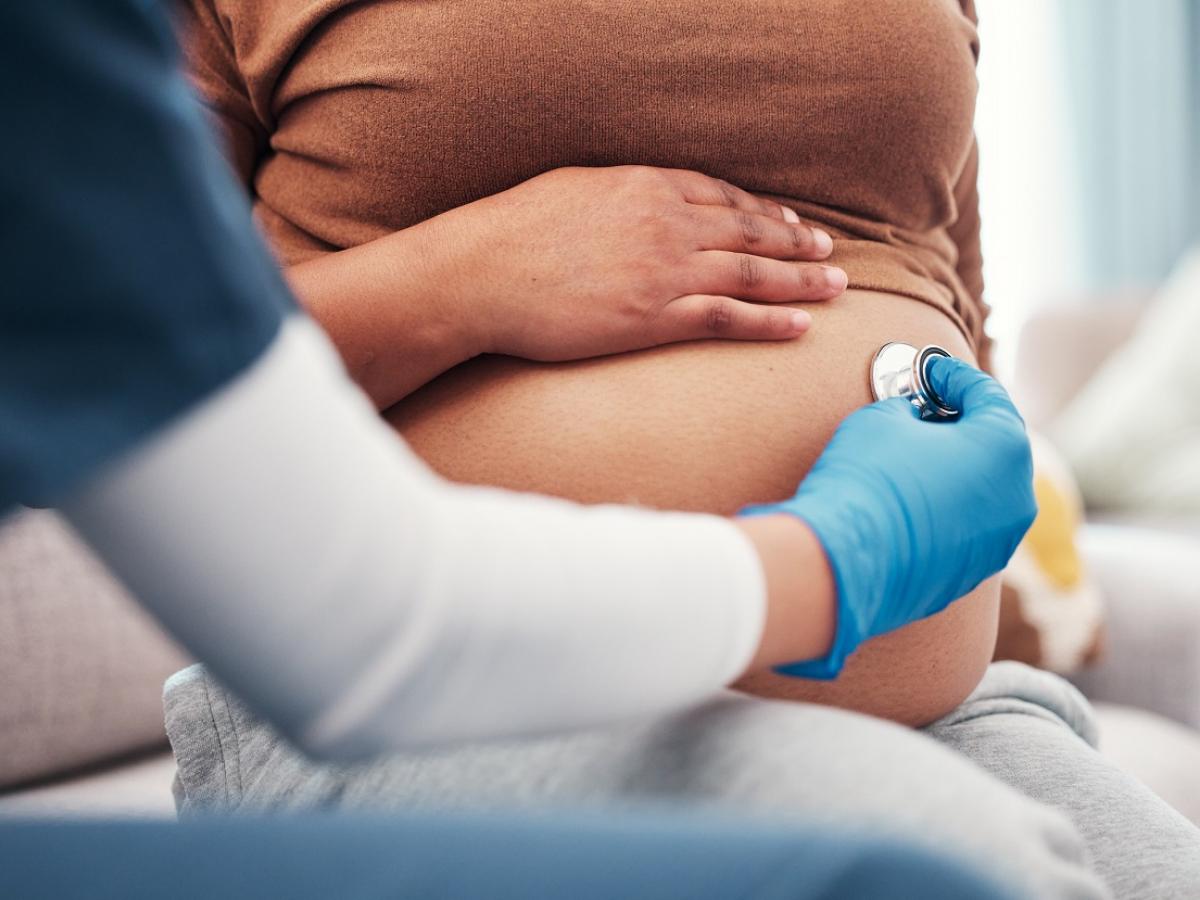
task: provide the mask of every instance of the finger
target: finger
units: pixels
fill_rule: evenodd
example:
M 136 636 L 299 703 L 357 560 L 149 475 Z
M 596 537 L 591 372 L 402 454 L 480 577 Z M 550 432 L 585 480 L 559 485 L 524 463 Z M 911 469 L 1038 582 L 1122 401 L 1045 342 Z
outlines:
M 1019 414 L 1006 391 L 996 380 L 980 370 L 957 358 L 940 356 L 930 359 L 926 366 L 926 373 L 931 386 L 948 406 L 962 411 L 963 419 L 990 411 L 1001 411 L 1020 418 Z
M 979 429 L 979 436 L 985 440 L 991 463 L 1001 472 L 1012 490 L 1027 492 L 1028 517 L 1021 534 L 1031 525 L 1036 514 L 1036 503 L 1033 496 L 1033 467 L 1032 452 L 1024 421 L 1004 388 L 994 379 L 977 369 L 957 359 L 940 358 L 927 364 L 927 373 L 931 386 L 954 407 L 964 411 L 957 421 L 966 427 Z
M 805 225 L 785 222 L 775 218 L 737 209 L 713 207 L 699 207 L 694 211 L 702 242 L 700 249 L 734 251 L 787 260 L 819 260 L 827 258 L 833 251 L 832 238 L 825 232 Z
M 740 299 L 764 302 L 818 301 L 832 299 L 845 291 L 848 281 L 846 273 L 838 267 L 778 260 L 749 254 L 715 250 L 707 250 L 692 255 L 689 272 L 695 282 L 688 288 L 691 292 L 735 297 Z
M 659 343 L 715 338 L 735 340 L 785 340 L 793 338 L 807 331 L 811 324 L 811 316 L 805 311 L 747 303 L 727 296 L 689 295 L 677 299 L 668 305 L 659 316 L 656 337 Z
M 774 202 L 756 196 L 721 179 L 714 178 L 692 170 L 668 169 L 665 174 L 679 187 L 688 203 L 705 206 L 723 206 L 791 222 L 798 222 L 799 218 L 794 211 Z

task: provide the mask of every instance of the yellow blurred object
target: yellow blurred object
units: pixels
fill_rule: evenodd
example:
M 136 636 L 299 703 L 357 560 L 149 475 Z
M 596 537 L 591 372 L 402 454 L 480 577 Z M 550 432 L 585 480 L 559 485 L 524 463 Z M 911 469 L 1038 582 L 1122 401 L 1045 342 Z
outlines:
M 1039 512 L 1025 539 L 1039 567 L 1054 586 L 1064 589 L 1074 587 L 1083 579 L 1083 566 L 1076 545 L 1075 534 L 1080 522 L 1076 508 L 1052 480 L 1043 474 L 1037 474 L 1034 485 Z
M 1040 511 L 1003 574 L 996 659 L 1013 659 L 1060 673 L 1070 673 L 1095 660 L 1102 651 L 1104 630 L 1104 606 L 1098 589 L 1078 548 L 1078 535 L 1083 522 L 1083 505 L 1069 468 L 1051 444 L 1035 432 L 1030 434 L 1034 465 L 1034 490 Z

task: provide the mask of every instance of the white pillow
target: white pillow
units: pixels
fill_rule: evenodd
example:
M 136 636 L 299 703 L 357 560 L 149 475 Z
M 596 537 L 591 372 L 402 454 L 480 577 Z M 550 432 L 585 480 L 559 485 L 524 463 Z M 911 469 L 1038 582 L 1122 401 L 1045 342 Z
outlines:
M 1132 337 L 1113 354 L 1048 429 L 1051 437 L 1073 467 L 1088 505 L 1096 508 L 1177 513 L 1200 513 L 1200 247 L 1186 257 L 1146 311 Z M 1103 307 L 1096 308 L 1096 315 L 1104 315 Z

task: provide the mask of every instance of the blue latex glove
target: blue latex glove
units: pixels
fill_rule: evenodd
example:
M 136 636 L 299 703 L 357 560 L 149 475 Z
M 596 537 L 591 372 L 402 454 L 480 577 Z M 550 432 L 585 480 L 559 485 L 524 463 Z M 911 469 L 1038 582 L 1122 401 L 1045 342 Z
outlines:
M 938 612 L 1002 569 L 1036 516 L 1030 449 L 1024 424 L 1004 389 L 988 375 L 956 359 L 937 358 L 930 362 L 927 375 L 938 394 L 962 415 L 954 421 L 921 421 L 909 401 L 899 398 L 878 402 L 855 412 L 843 422 L 792 500 L 745 509 L 742 515 L 794 514 L 810 526 L 822 544 L 834 574 L 838 596 L 837 629 L 832 649 L 825 658 L 777 668 L 781 674 L 812 678 L 835 678 L 849 655 L 864 641 Z

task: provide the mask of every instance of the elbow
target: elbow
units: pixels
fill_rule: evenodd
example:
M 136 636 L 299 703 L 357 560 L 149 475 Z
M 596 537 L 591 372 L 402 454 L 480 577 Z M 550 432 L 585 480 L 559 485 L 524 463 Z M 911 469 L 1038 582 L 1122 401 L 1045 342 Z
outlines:
M 405 703 L 401 691 L 393 691 L 385 705 L 364 704 L 360 708 L 353 697 L 341 699 L 312 710 L 310 715 L 275 727 L 293 747 L 315 763 L 350 764 L 365 762 L 387 755 L 414 751 L 461 738 L 453 729 L 445 729 L 444 723 L 430 722 L 421 703 Z

